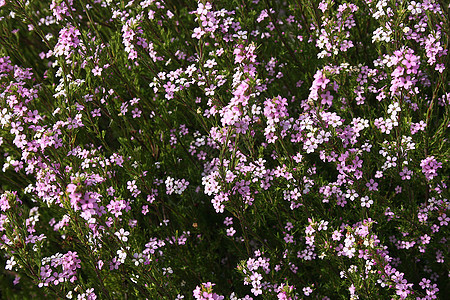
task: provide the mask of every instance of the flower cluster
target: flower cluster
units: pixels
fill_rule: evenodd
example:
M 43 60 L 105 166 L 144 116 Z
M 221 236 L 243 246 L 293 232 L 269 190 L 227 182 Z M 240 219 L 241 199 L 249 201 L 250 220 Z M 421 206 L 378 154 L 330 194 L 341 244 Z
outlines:
M 72 299 L 256 299 L 349 298 L 436 299 L 444 296 L 448 278 L 449 172 L 450 93 L 448 84 L 449 6 L 441 0 L 312 1 L 171 1 L 52 0 L 0 1 L 0 255 L 2 296 L 23 298 L 51 296 Z
M 212 287 L 216 284 L 210 283 L 212 282 L 208 282 L 206 283 L 202 283 L 201 287 L 197 286 L 195 290 L 193 292 L 193 296 L 194 296 L 196 300 L 221 300 L 225 299 L 224 296 L 221 296 L 216 293 L 212 292 Z

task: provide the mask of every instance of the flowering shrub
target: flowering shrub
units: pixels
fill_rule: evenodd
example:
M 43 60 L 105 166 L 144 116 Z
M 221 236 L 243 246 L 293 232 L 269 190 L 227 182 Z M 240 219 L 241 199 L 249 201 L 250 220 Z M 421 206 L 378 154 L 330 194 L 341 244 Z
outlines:
M 49 295 L 70 299 L 438 299 L 448 291 L 449 139 L 450 116 L 449 65 L 450 6 L 441 0 L 306 1 L 251 0 L 203 1 L 144 0 L 140 1 L 0 0 L 0 190 L 0 231 L 1 295 L 9 299 L 43 298 Z

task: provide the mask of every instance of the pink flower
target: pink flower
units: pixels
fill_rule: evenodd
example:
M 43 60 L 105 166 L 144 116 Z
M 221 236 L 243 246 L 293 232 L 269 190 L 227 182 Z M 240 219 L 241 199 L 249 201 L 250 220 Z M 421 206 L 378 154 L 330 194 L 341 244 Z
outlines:
M 422 171 L 425 176 L 427 180 L 432 180 L 436 175 L 437 177 L 437 170 L 438 168 L 442 168 L 442 163 L 437 161 L 434 157 L 435 156 L 431 156 L 421 161 L 420 166 L 422 167 Z
M 195 38 L 199 39 L 205 34 L 205 30 L 204 32 L 200 27 L 198 27 L 194 29 L 194 33 L 192 34 L 192 38 Z
M 323 105 L 327 105 L 331 106 L 332 105 L 332 101 L 334 97 L 330 94 L 330 91 L 326 91 L 326 93 L 321 94 L 321 99 L 322 97 L 321 104 Z
M 135 118 L 140 118 L 141 116 L 142 111 L 141 111 L 137 108 L 135 108 L 132 112 L 132 117 Z
M 227 236 L 233 236 L 236 232 L 236 230 L 232 227 L 231 227 L 226 230 L 227 234 Z
M 101 74 L 103 69 L 101 67 L 97 66 L 95 66 L 92 70 L 93 75 L 96 76 L 101 76 Z
M 377 189 L 378 183 L 376 182 L 372 179 L 369 179 L 371 180 L 367 183 L 366 184 L 367 188 L 368 186 L 369 191 L 378 191 L 378 187 Z
M 9 203 L 7 194 L 6 193 L 0 196 L 0 209 L 3 211 L 5 211 L 9 209 L 10 208 L 10 204 Z

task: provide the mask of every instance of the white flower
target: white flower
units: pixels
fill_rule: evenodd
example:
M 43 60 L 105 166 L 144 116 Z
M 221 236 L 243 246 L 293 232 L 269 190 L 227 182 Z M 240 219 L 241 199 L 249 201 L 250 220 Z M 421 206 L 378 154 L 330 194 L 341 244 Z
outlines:
M 139 254 L 137 253 L 136 253 L 132 256 L 134 256 L 134 259 L 132 260 L 135 265 L 137 266 L 142 263 L 144 262 L 143 256 L 140 252 Z
M 163 272 L 163 275 L 168 274 L 166 273 L 171 274 L 173 273 L 173 269 L 172 271 L 171 267 L 167 267 L 169 268 L 162 268 Z
M 16 265 L 16 260 L 15 262 L 14 257 L 11 257 L 11 258 L 7 260 L 5 269 L 8 270 L 12 270 L 15 265 Z
M 368 208 L 374 203 L 373 200 L 369 199 L 369 197 L 367 196 L 363 196 L 365 197 L 361 197 L 361 205 L 362 207 L 366 207 Z
M 115 234 L 118 238 L 124 242 L 128 241 L 128 237 L 126 237 L 130 234 L 127 230 L 126 232 L 122 227 L 118 232 L 115 232 Z
M 122 249 L 118 249 L 120 250 L 116 250 L 118 251 L 116 252 L 119 258 L 118 260 L 122 263 L 124 263 L 127 256 L 127 253 Z

